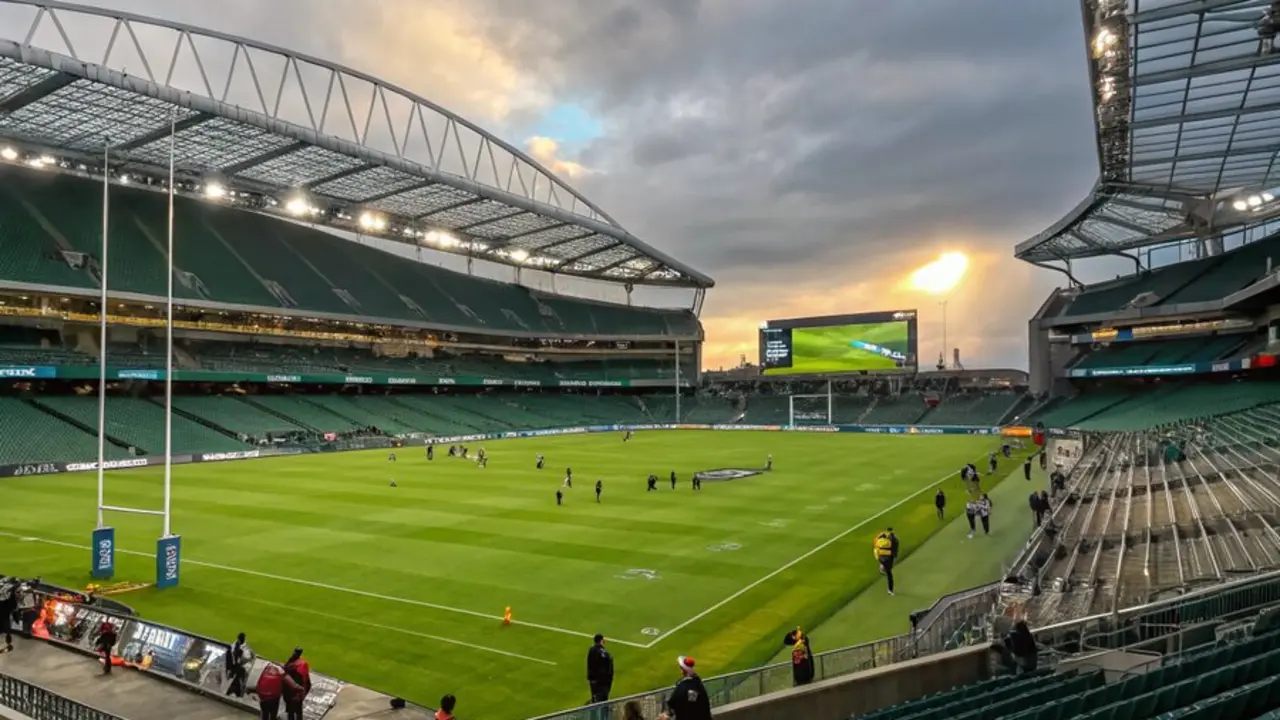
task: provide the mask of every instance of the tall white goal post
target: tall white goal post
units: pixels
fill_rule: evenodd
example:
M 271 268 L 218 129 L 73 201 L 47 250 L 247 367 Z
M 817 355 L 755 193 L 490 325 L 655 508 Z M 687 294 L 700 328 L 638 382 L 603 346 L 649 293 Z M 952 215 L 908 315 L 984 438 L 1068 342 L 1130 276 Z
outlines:
M 825 394 L 796 394 L 788 395 L 788 426 L 794 427 L 801 425 L 832 425 L 834 416 L 834 405 L 832 383 L 828 380 Z
M 166 349 L 165 367 L 163 507 L 159 510 L 105 504 L 106 469 L 105 442 L 108 318 L 109 193 L 111 174 L 111 144 L 108 138 L 103 154 L 102 234 L 101 259 L 99 271 L 101 288 L 100 298 L 98 415 L 97 502 L 96 524 L 92 533 L 91 554 L 91 574 L 96 579 L 104 580 L 114 577 L 116 548 L 115 529 L 104 522 L 106 513 L 115 513 L 157 516 L 162 519 L 162 533 L 156 544 L 156 588 L 166 588 L 178 585 L 181 548 L 181 537 L 172 533 L 171 516 L 173 336 L 174 288 L 174 218 L 176 127 L 176 109 L 170 118 L 167 237 Z

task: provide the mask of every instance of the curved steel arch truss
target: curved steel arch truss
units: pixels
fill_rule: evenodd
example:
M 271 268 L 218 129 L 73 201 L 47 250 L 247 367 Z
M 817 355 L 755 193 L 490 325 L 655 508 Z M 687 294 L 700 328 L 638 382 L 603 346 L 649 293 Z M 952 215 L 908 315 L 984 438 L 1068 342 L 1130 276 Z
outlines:
M 49 0 L 0 0 L 0 138 L 34 151 L 50 151 L 91 162 L 109 149 L 114 167 L 143 174 L 167 168 L 171 128 L 175 136 L 177 174 L 191 184 L 215 180 L 233 190 L 263 194 L 279 212 L 288 197 L 301 194 L 314 204 L 317 221 L 494 262 L 620 283 L 711 287 L 712 279 L 644 243 L 532 157 L 455 114 L 407 90 L 341 65 L 240 37 L 140 15 Z M 378 217 L 379 225 L 361 227 L 356 220 L 363 212 Z

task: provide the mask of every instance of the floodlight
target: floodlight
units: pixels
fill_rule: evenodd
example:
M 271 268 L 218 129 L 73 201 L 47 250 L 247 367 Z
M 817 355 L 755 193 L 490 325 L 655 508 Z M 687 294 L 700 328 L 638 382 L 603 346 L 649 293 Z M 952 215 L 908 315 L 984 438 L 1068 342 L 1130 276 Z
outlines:
M 49 155 L 41 155 L 39 158 L 40 163 L 43 165 L 52 165 L 57 163 L 56 159 Z
M 1269 192 L 1263 192 L 1261 195 L 1264 202 L 1270 202 L 1275 199 L 1273 194 Z
M 516 249 L 509 254 L 509 257 L 518 263 L 522 263 L 529 258 L 528 252 L 522 249 Z
M 15 161 L 18 157 L 18 152 L 13 148 L 7 146 L 0 150 L 0 157 L 7 161 Z
M 1242 212 L 1248 210 L 1248 204 L 1243 200 L 1239 200 L 1239 199 L 1233 202 L 1232 206 L 1236 211 L 1240 211 Z
M 359 217 L 358 225 L 362 228 L 368 230 L 382 230 L 386 228 L 386 220 L 382 217 L 376 214 L 368 212 L 364 212 Z
M 212 182 L 207 184 L 204 190 L 204 193 L 207 198 L 214 199 L 218 199 L 227 196 L 227 189 L 222 185 L 216 182 Z
M 299 216 L 309 213 L 310 208 L 309 203 L 304 199 L 300 197 L 295 197 L 288 200 L 285 205 L 285 208 L 288 213 Z
M 131 180 L 130 176 L 127 174 L 122 174 L 118 177 L 121 184 L 129 184 Z
M 1250 207 L 1255 208 L 1261 205 L 1263 201 L 1261 197 L 1257 195 L 1252 195 L 1247 198 L 1247 202 Z

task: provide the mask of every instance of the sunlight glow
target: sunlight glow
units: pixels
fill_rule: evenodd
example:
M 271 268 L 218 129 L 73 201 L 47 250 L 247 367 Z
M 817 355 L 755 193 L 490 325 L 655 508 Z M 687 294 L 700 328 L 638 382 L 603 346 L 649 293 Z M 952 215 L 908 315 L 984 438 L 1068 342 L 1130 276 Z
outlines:
M 952 290 L 964 277 L 969 267 L 969 258 L 963 252 L 947 252 L 930 262 L 913 271 L 909 277 L 908 283 L 911 288 L 930 294 L 939 295 Z

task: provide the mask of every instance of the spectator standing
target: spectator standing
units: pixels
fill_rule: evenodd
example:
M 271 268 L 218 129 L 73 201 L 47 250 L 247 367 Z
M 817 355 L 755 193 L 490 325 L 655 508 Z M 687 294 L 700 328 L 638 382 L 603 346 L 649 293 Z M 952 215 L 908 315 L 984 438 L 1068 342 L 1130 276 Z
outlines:
M 300 647 L 296 647 L 284 667 L 286 673 L 292 682 L 286 684 L 283 696 L 287 720 L 303 720 L 303 703 L 311 688 L 309 664 L 302 656 L 304 650 Z
M 708 720 L 712 718 L 709 698 L 701 679 L 695 670 L 695 661 L 693 657 L 680 656 L 677 661 L 683 675 L 666 701 L 671 714 L 664 713 L 658 720 L 671 720 L 672 713 L 677 720 Z
M 253 690 L 254 694 L 258 695 L 261 720 L 274 720 L 278 718 L 281 699 L 286 691 L 299 689 L 297 685 L 284 669 L 273 663 L 267 663 L 263 669 Z
M 793 686 L 808 685 L 814 678 L 815 673 L 814 660 L 810 637 L 805 634 L 801 628 L 797 628 L 784 638 L 784 645 L 792 648 L 792 660 Z
M 1023 464 L 1024 477 L 1026 481 L 1030 481 L 1032 477 L 1032 469 L 1031 458 L 1027 457 Z
M 117 632 L 114 626 L 109 622 L 104 622 L 94 643 L 95 650 L 101 654 L 103 659 L 103 674 L 108 676 L 111 672 L 112 664 L 112 652 L 118 640 Z
M 456 705 L 456 697 L 451 694 L 447 694 L 441 698 L 440 704 L 440 708 L 434 715 L 435 720 L 456 720 L 453 711 Z
M 593 639 L 593 644 L 587 653 L 587 678 L 590 690 L 590 698 L 589 705 L 608 701 L 614 675 L 614 665 L 612 656 L 605 647 L 605 637 L 601 634 L 596 634 Z
M 0 579 L 0 629 L 3 633 L 5 643 L 4 652 L 13 651 L 13 645 L 11 631 L 11 625 L 18 606 L 19 582 L 13 578 Z
M 938 520 L 943 520 L 945 516 L 946 496 L 942 488 L 939 488 L 935 496 L 935 506 Z
M 1042 522 L 1045 509 L 1042 504 L 1040 492 L 1032 492 L 1028 500 L 1029 507 L 1033 515 L 1034 527 L 1039 528 Z
M 238 634 L 237 639 L 226 656 L 227 668 L 231 683 L 226 695 L 236 697 L 243 697 L 246 691 L 248 673 L 253 661 L 253 653 L 246 641 L 246 636 L 243 632 Z

